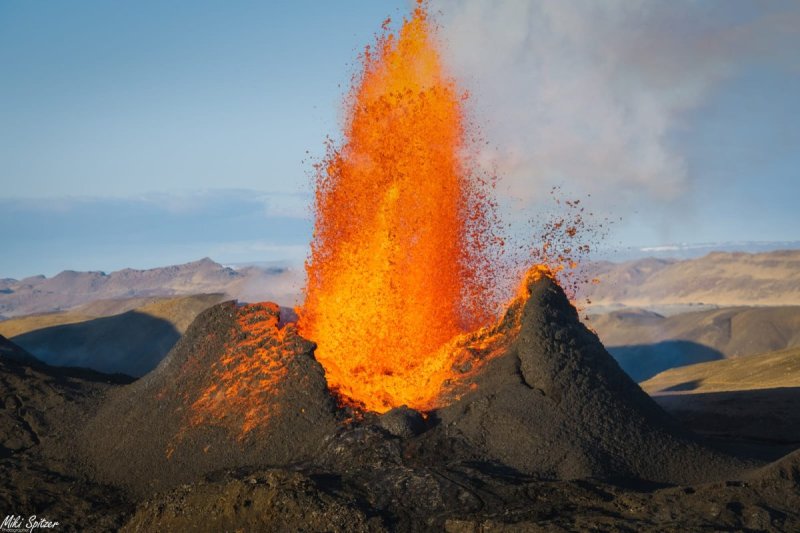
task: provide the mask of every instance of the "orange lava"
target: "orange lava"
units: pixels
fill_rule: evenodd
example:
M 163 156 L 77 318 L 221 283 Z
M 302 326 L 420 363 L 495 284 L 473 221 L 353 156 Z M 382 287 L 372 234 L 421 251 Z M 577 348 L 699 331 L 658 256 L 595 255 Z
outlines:
M 462 105 L 465 98 L 445 72 L 431 35 L 432 28 L 423 3 L 418 3 L 410 19 L 405 20 L 397 34 L 385 33 L 363 55 L 363 71 L 349 95 L 343 143 L 339 147 L 329 146 L 328 155 L 318 169 L 315 203 L 315 229 L 307 271 L 306 297 L 298 325 L 300 333 L 318 344 L 315 356 L 325 369 L 329 386 L 346 402 L 379 413 L 404 404 L 420 410 L 435 408 L 446 385 L 464 374 L 453 368 L 462 362 L 464 350 L 488 334 L 485 328 L 493 322 L 496 308 L 491 258 L 501 244 L 493 234 L 494 204 L 487 192 L 487 181 L 470 174 L 466 158 L 470 147 L 464 126 Z
M 237 324 L 223 355 L 212 367 L 210 382 L 190 407 L 189 426 L 212 425 L 236 426 L 232 428 L 239 433 L 241 439 L 257 426 L 265 424 L 278 408 L 279 404 L 276 400 L 277 393 L 281 380 L 286 374 L 286 364 L 296 353 L 288 337 L 295 335 L 293 326 L 279 328 L 279 308 L 275 303 L 245 305 L 237 311 Z
M 524 275 L 515 295 L 508 305 L 502 317 L 490 326 L 456 336 L 449 342 L 440 348 L 438 356 L 451 363 L 449 375 L 442 383 L 440 393 L 428 407 L 437 407 L 459 399 L 463 393 L 475 387 L 471 380 L 486 364 L 497 356 L 505 353 L 516 338 L 521 327 L 522 309 L 530 297 L 530 285 L 546 276 L 555 280 L 554 273 L 549 267 L 543 264 L 538 264 L 529 268 Z

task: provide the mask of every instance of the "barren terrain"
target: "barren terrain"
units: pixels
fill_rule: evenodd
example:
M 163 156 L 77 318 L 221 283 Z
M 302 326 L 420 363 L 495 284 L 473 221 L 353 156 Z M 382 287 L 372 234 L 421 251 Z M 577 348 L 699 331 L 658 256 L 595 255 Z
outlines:
M 184 296 L 129 296 L 86 301 L 64 311 L 24 316 L 0 322 L 0 355 L 0 391 L 5 399 L 0 415 L 4 438 L 0 445 L 0 503 L 6 508 L 61 520 L 65 531 L 217 530 L 221 529 L 382 531 L 541 531 L 545 530 L 674 531 L 713 529 L 789 531 L 800 528 L 800 458 L 795 451 L 800 444 L 800 306 L 739 306 L 663 315 L 641 308 L 592 315 L 590 322 L 623 369 L 584 326 L 557 287 L 539 283 L 523 311 L 521 332 L 506 354 L 486 366 L 467 393 L 426 416 L 401 407 L 381 416 L 355 413 L 336 404 L 308 342 L 289 334 L 252 340 L 262 347 L 288 342 L 296 351 L 276 392 L 248 388 L 249 378 L 241 374 L 237 395 L 246 411 L 228 410 L 225 417 L 198 424 L 191 414 L 203 391 L 225 386 L 214 380 L 237 368 L 228 349 L 252 334 L 237 329 L 235 318 L 245 312 L 218 293 Z M 271 418 L 250 435 L 236 429 L 252 406 L 263 403 Z M 674 265 L 670 262 L 640 273 L 640 281 Z M 255 306 L 257 310 L 291 316 L 287 309 Z M 96 292 L 87 289 L 79 299 L 61 295 L 50 300 L 78 301 Z M 647 379 L 640 389 L 622 370 Z M 145 376 L 138 380 L 95 370 Z M 200 270 L 225 268 L 200 261 Z M 229 372 L 215 373 L 223 359 Z M 185 265 L 174 272 L 187 277 Z
M 262 268 L 253 266 L 236 269 L 223 266 L 209 259 L 205 258 L 195 262 L 145 270 L 124 269 L 113 273 L 64 271 L 53 277 L 33 276 L 21 280 L 9 279 L 0 279 L 0 314 L 7 318 L 74 309 L 79 306 L 100 300 L 108 300 L 189 295 L 208 293 L 226 293 L 228 297 L 251 301 L 270 299 L 285 305 L 294 305 L 299 289 L 297 273 L 285 268 Z
M 751 355 L 800 346 L 800 306 L 779 306 L 775 307 L 737 307 L 688 312 L 667 316 L 641 309 L 620 310 L 598 315 L 590 315 L 588 323 L 598 334 L 609 350 L 632 377 L 640 382 L 668 369 L 698 363 Z
M 55 366 L 73 366 L 89 368 L 109 373 L 121 373 L 139 377 L 152 369 L 158 364 L 200 312 L 225 298 L 223 294 L 215 294 L 159 298 L 154 297 L 98 301 L 78 307 L 74 310 L 15 318 L 0 322 L 0 334 L 12 340 L 42 361 Z
M 673 305 L 710 304 L 721 306 L 773 306 L 800 305 L 800 249 L 750 254 L 742 252 L 714 252 L 697 259 L 679 260 L 646 258 L 622 263 L 597 263 L 587 266 L 587 274 L 600 280 L 600 284 L 587 286 L 582 296 L 590 298 L 594 307 L 617 307 L 622 306 L 648 308 Z
M 369 412 L 360 416 L 334 403 L 310 344 L 289 331 L 277 336 L 239 329 L 251 321 L 250 313 L 279 313 L 277 305 L 240 308 L 224 302 L 201 313 L 167 357 L 144 378 L 129 384 L 104 374 L 46 366 L 23 357 L 0 357 L 0 383 L 5 400 L 0 419 L 6 437 L 0 448 L 0 503 L 4 508 L 59 520 L 64 531 L 244 530 L 311 531 L 536 531 L 561 530 L 650 531 L 719 530 L 796 530 L 800 524 L 800 458 L 786 446 L 708 440 L 688 432 L 665 413 L 622 372 L 555 285 L 545 280 L 530 286 L 530 297 L 523 307 L 510 308 L 506 324 L 522 323 L 508 350 L 485 366 L 464 395 L 425 416 L 402 407 L 380 416 Z M 249 351 L 229 352 L 231 344 L 244 342 L 245 347 L 287 346 L 293 349 L 285 377 L 271 393 L 243 377 L 236 382 L 244 407 L 263 404 L 271 418 L 243 436 L 239 428 L 250 412 L 233 409 L 226 418 L 193 424 L 194 398 L 209 385 L 222 385 L 213 369 L 224 354 L 227 366 L 254 361 Z M 7 342 L 7 353 L 25 353 Z

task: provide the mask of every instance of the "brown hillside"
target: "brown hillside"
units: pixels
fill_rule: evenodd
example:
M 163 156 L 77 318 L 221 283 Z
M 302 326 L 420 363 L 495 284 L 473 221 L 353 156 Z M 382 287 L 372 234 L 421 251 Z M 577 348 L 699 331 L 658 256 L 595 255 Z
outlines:
M 640 384 L 645 391 L 652 395 L 721 392 L 789 387 L 800 387 L 800 348 L 796 347 L 790 349 L 738 358 L 704 363 L 671 369 L 661 373 Z
M 605 306 L 620 304 L 636 307 L 649 307 L 657 305 L 703 303 L 724 306 L 757 305 L 800 305 L 800 250 L 789 250 L 755 254 L 715 252 L 700 258 L 681 261 L 649 258 L 617 264 L 611 263 L 599 263 L 590 268 L 590 274 L 598 278 L 601 283 L 587 287 L 583 296 L 589 297 L 594 305 Z
M 641 384 L 643 389 L 650 393 L 660 405 L 692 429 L 701 433 L 756 440 L 800 444 L 800 347 L 787 350 L 699 364 L 668 370 L 657 375 Z
M 642 381 L 670 368 L 686 366 L 692 364 L 774 351 L 800 346 L 800 306 L 778 307 L 740 307 L 716 309 L 686 313 L 666 317 L 650 311 L 634 309 L 613 312 L 600 315 L 590 315 L 589 325 L 596 330 L 602 341 L 623 367 L 635 380 Z
M 29 316 L 0 322 L 0 334 L 5 335 L 43 361 L 56 366 L 80 366 L 104 372 L 141 376 L 156 366 L 199 313 L 224 299 L 223 293 L 166 298 L 147 298 L 140 307 L 130 307 L 142 303 L 142 299 L 98 302 L 84 306 L 74 311 Z M 120 314 L 105 316 L 100 313 L 123 310 Z
M 174 296 L 204 293 L 225 293 L 229 297 L 250 301 L 267 298 L 274 299 L 285 305 L 293 305 L 296 301 L 298 290 L 294 272 L 284 268 L 267 268 L 251 267 L 231 269 L 206 258 L 201 260 L 184 264 L 144 270 L 126 269 L 110 273 L 65 271 L 53 277 L 34 276 L 21 280 L 5 279 L 0 281 L 0 314 L 10 317 L 67 310 L 98 300 L 111 300 Z M 112 314 L 100 307 L 94 311 L 104 315 Z M 136 306 L 142 305 L 145 300 L 141 300 Z

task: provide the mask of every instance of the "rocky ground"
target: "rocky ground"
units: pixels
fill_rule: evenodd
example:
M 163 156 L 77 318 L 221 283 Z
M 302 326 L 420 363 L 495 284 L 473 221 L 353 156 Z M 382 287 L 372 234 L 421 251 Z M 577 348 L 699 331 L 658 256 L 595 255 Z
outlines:
M 90 481 L 72 459 L 76 454 L 76 430 L 84 424 L 109 389 L 122 386 L 126 381 L 124 377 L 106 375 L 84 370 L 49 367 L 38 362 L 0 336 L 0 348 L 5 347 L 0 358 L 0 392 L 2 396 L 0 415 L 0 505 L 4 515 L 33 515 L 59 521 L 66 530 L 112 530 L 122 525 L 135 506 L 119 489 Z
M 60 521 L 64 531 L 249 531 L 549 531 L 597 529 L 611 531 L 758 530 L 790 531 L 800 529 L 800 456 L 786 442 L 782 448 L 697 437 L 671 418 L 620 369 L 593 333 L 586 329 L 557 286 L 546 279 L 529 286 L 529 298 L 508 310 L 507 321 L 521 323 L 507 352 L 484 364 L 467 391 L 442 408 L 424 415 L 402 407 L 383 415 L 361 414 L 339 407 L 325 384 L 323 370 L 313 358 L 313 346 L 281 322 L 277 306 L 220 304 L 202 313 L 156 370 L 129 385 L 122 378 L 37 364 L 9 347 L 1 360 L 3 441 L 0 450 L 0 501 L 7 514 L 37 515 Z

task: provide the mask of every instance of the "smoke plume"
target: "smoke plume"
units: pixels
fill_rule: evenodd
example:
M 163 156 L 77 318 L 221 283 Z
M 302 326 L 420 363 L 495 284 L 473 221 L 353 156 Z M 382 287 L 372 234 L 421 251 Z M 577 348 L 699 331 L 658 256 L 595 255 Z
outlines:
M 674 141 L 674 133 L 691 125 L 691 112 L 712 96 L 719 84 L 754 62 L 775 61 L 797 68 L 796 49 L 800 24 L 800 2 L 689 1 L 663 2 L 626 0 L 597 2 L 592 0 L 550 1 L 432 0 L 432 9 L 441 24 L 441 38 L 451 67 L 471 93 L 475 116 L 487 143 L 480 160 L 502 177 L 502 192 L 526 205 L 540 197 L 554 184 L 615 202 L 619 208 L 646 200 L 657 202 L 679 199 L 688 189 L 693 177 L 685 155 Z

